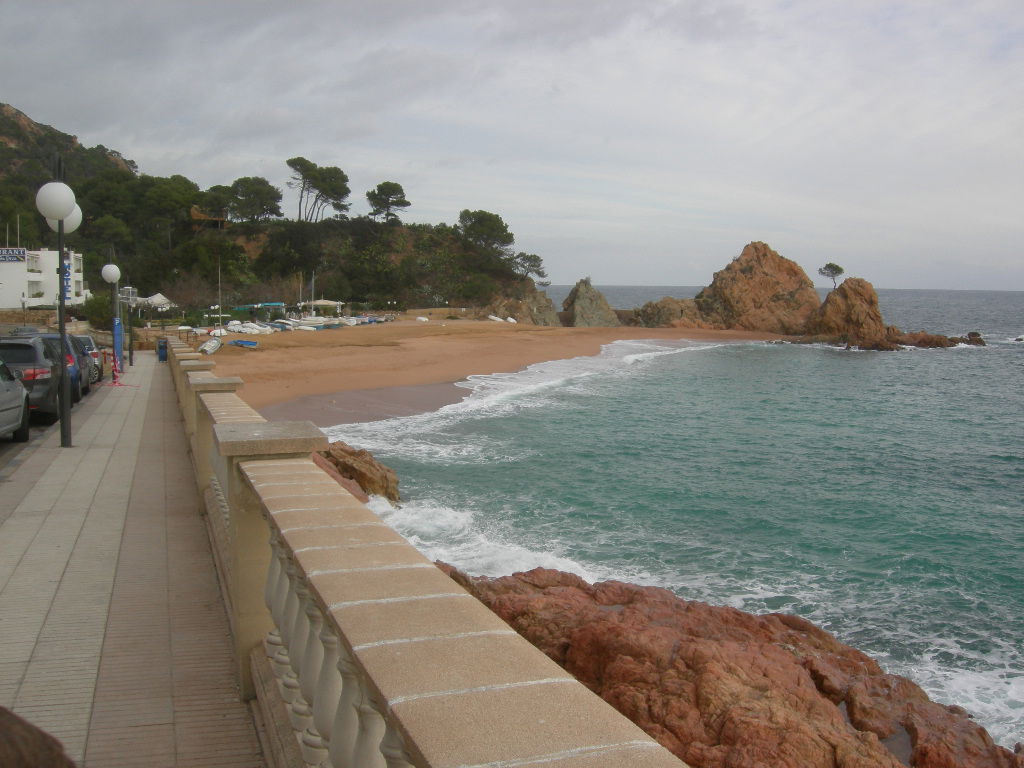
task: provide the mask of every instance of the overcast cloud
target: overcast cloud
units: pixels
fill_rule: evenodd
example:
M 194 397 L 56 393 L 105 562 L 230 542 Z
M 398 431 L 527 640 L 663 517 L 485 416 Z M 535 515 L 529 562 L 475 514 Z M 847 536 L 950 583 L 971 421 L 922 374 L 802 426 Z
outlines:
M 1019 0 L 844 1 L 705 0 L 359 0 L 355 2 L 158 2 L 8 0 L 0 20 L 0 98 L 43 123 L 121 152 L 149 175 L 184 174 L 204 188 L 250 175 L 264 176 L 285 192 L 286 215 L 295 216 L 285 160 L 298 154 L 349 173 L 354 215 L 368 211 L 363 193 L 385 179 L 401 183 L 413 205 L 403 217 L 410 221 L 454 223 L 463 207 L 500 213 L 516 236 L 516 248 L 541 255 L 555 284 L 590 275 L 597 284 L 704 284 L 749 242 L 762 239 L 817 278 L 817 267 L 833 261 L 880 287 L 1024 289 L 1024 9 Z

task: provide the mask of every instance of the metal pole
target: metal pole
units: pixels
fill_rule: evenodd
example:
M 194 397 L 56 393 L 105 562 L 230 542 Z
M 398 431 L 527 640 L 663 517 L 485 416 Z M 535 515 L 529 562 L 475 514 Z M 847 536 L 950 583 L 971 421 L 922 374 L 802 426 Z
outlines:
M 133 326 L 132 309 L 131 304 L 128 304 L 128 325 L 129 347 L 129 366 L 134 366 L 134 343 Z
M 58 222 L 58 274 L 59 278 L 58 325 L 61 353 L 66 358 L 68 345 L 65 316 L 65 280 L 66 266 L 64 258 L 64 222 L 62 218 Z M 66 359 L 62 360 L 60 371 L 59 402 L 61 447 L 72 447 L 72 441 L 70 415 L 70 381 L 67 370 Z

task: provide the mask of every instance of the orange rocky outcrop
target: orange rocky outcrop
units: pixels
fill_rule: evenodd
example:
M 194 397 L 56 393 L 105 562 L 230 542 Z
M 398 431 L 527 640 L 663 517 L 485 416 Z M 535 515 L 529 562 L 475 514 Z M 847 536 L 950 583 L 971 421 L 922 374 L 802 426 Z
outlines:
M 379 495 L 395 502 L 399 501 L 398 479 L 394 470 L 375 459 L 369 451 L 356 449 L 341 440 L 330 444 L 328 450 L 314 453 L 314 461 L 363 502 L 368 501 L 368 495 Z
M 724 269 L 716 273 L 712 283 L 693 299 L 704 322 L 721 328 L 760 331 L 783 334 L 802 334 L 807 320 L 821 303 L 812 282 L 798 264 L 779 255 L 763 242 L 752 242 Z
M 875 349 L 897 349 L 897 344 L 893 341 L 899 334 L 898 328 L 886 327 L 879 308 L 877 293 L 869 281 L 858 278 L 848 278 L 827 296 L 825 300 L 809 317 L 804 330 L 806 335 L 845 342 L 853 346 Z
M 1024 768 L 1024 752 L 1013 753 L 994 744 L 989 735 L 960 708 L 936 704 L 911 680 L 885 673 L 874 660 L 801 618 L 780 614 L 756 616 L 733 609 L 680 599 L 667 590 L 608 581 L 592 585 L 573 575 L 543 568 L 499 578 L 471 577 L 439 564 L 517 631 L 694 768 L 900 768 Z

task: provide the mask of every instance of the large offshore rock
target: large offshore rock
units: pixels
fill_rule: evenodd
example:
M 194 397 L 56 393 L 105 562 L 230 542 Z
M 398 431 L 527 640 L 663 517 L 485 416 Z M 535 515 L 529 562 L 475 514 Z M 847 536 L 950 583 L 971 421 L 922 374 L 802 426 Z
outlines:
M 577 283 L 563 302 L 563 310 L 569 313 L 569 325 L 573 327 L 618 327 L 622 323 L 601 292 L 592 286 L 590 277 L 581 280 Z
M 849 278 L 828 294 L 825 300 L 808 318 L 804 332 L 811 336 L 827 337 L 865 348 L 884 349 L 895 345 L 891 338 L 899 333 L 897 329 L 886 327 L 879 308 L 877 293 L 870 282 L 859 278 Z
M 696 296 L 694 300 L 702 318 L 713 327 L 785 334 L 801 334 L 810 315 L 819 305 L 820 301 L 811 281 L 801 267 L 794 262 L 779 255 L 763 242 L 752 242 L 745 247 L 740 255 L 721 271 L 715 273 L 713 282 Z
M 874 660 L 803 619 L 783 614 L 756 615 L 679 598 L 667 590 L 609 581 L 592 585 L 571 574 L 540 568 L 499 578 L 471 577 L 443 564 L 438 564 L 518 632 L 694 768 L 898 768 L 903 764 L 924 768 L 1024 768 L 1024 753 L 1015 754 L 994 744 L 988 734 L 958 707 L 936 704 L 911 680 L 885 673 Z

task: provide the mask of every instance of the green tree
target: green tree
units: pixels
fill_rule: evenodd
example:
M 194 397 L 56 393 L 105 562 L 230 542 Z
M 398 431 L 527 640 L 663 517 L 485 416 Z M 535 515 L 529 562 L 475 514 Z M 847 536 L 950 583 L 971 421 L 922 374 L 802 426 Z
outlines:
M 256 223 L 271 217 L 280 217 L 282 213 L 280 207 L 282 196 L 281 191 L 272 185 L 264 177 L 240 177 L 230 186 L 231 196 L 229 202 L 228 209 L 232 218 Z
M 819 274 L 832 280 L 834 290 L 836 287 L 836 278 L 842 275 L 845 270 L 839 265 L 831 262 L 818 269 Z
M 406 208 L 412 204 L 406 199 L 403 187 L 399 183 L 388 181 L 379 183 L 374 190 L 367 191 L 366 198 L 371 207 L 370 216 L 375 217 L 382 215 L 385 222 L 399 222 L 399 217 L 395 212 L 395 208 Z
M 534 275 L 542 279 L 547 277 L 547 274 L 543 267 L 542 260 L 538 255 L 519 252 L 507 259 L 514 272 L 524 277 L 528 277 Z
M 339 214 L 346 212 L 350 205 L 345 201 L 350 193 L 347 174 L 339 168 L 331 166 L 321 167 L 303 157 L 294 157 L 285 162 L 294 171 L 288 186 L 299 190 L 299 204 L 298 221 L 316 222 L 320 220 L 326 207 L 330 206 Z
M 458 228 L 465 238 L 486 252 L 496 256 L 503 255 L 504 251 L 514 243 L 514 236 L 509 230 L 507 225 L 499 215 L 482 210 L 472 211 L 466 210 L 460 211 Z
M 308 220 L 306 213 L 307 199 L 312 197 L 313 183 L 313 178 L 317 170 L 316 164 L 303 157 L 295 157 L 285 161 L 293 173 L 288 183 L 289 187 L 298 190 L 299 196 L 297 220 L 304 221 Z

